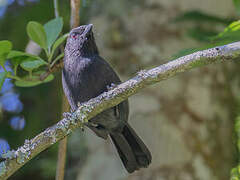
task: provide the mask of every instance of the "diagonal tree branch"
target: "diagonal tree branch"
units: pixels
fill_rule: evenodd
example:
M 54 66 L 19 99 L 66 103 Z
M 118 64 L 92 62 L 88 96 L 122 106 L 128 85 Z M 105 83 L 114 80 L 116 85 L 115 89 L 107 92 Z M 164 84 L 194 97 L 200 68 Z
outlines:
M 99 113 L 118 104 L 124 100 L 140 91 L 142 89 L 148 86 L 169 78 L 174 76 L 181 72 L 184 72 L 193 68 L 203 65 L 211 64 L 215 62 L 221 62 L 227 60 L 234 60 L 240 58 L 240 42 L 236 42 L 228 45 L 220 46 L 206 50 L 201 51 L 182 57 L 152 69 L 140 71 L 135 77 L 119 85 L 112 90 L 103 93 L 97 97 L 92 99 L 87 102 L 82 104 L 74 113 L 67 113 L 64 119 L 63 119 L 53 126 L 48 128 L 37 136 L 30 140 L 25 140 L 24 145 L 20 147 L 15 151 L 10 151 L 4 155 L 6 161 L 0 162 L 0 179 L 5 180 L 31 159 L 41 152 L 70 134 L 77 128 L 83 127 L 84 123 L 95 116 Z

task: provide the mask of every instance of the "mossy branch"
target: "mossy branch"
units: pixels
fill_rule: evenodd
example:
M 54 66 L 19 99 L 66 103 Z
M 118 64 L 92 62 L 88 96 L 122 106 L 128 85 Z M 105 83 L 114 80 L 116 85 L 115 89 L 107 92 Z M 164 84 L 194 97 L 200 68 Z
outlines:
M 184 72 L 193 68 L 217 62 L 221 62 L 229 60 L 240 59 L 240 42 L 234 43 L 205 50 L 194 53 L 177 59 L 149 70 L 145 70 L 138 72 L 136 76 L 111 90 L 103 93 L 97 97 L 90 100 L 80 105 L 80 106 L 75 112 L 69 113 L 63 119 L 53 126 L 48 128 L 37 136 L 30 140 L 26 140 L 23 146 L 19 147 L 16 151 L 10 151 L 4 154 L 5 160 L 0 163 L 0 179 L 2 180 L 6 179 L 10 176 L 26 163 L 38 154 L 70 134 L 77 128 L 83 127 L 86 122 L 101 112 L 120 103 L 124 100 L 140 91 L 141 89 L 174 76 L 181 72 Z

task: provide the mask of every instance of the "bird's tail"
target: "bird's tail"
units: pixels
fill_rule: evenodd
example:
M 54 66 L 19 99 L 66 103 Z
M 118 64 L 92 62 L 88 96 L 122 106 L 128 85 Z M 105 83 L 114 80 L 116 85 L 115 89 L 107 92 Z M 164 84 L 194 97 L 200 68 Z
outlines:
M 150 152 L 146 146 L 140 138 L 136 133 L 130 126 L 129 124 L 126 124 L 123 129 L 124 130 L 120 133 L 111 133 L 110 136 L 115 146 L 124 165 L 126 169 L 129 173 L 131 173 L 140 168 L 144 167 L 146 168 L 151 162 L 152 157 Z

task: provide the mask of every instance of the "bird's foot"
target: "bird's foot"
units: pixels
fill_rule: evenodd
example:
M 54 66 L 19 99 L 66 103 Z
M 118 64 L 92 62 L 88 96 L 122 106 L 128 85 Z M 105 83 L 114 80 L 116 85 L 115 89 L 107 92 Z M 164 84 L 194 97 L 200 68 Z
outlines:
M 82 106 L 82 103 L 78 102 L 77 104 L 78 108 Z
M 117 84 L 111 83 L 112 84 L 108 85 L 107 86 L 108 91 L 113 90 L 116 86 L 117 88 Z

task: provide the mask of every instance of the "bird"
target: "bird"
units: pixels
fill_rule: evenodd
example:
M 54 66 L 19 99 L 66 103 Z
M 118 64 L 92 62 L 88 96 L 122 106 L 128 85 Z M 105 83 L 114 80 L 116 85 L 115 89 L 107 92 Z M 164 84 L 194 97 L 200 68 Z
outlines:
M 80 104 L 98 96 L 104 92 L 107 92 L 111 88 L 121 83 L 120 78 L 110 65 L 100 56 L 95 40 L 93 32 L 93 25 L 91 24 L 80 26 L 71 30 L 67 39 L 64 51 L 64 66 L 62 72 L 62 83 L 64 92 L 67 98 L 72 110 L 76 110 Z M 150 151 L 128 122 L 129 110 L 129 104 L 128 100 L 125 100 L 117 105 L 102 112 L 93 118 L 89 120 L 86 126 L 92 130 L 96 135 L 104 139 L 110 138 L 115 146 L 117 151 L 124 166 L 128 173 L 132 173 L 141 168 L 147 168 L 151 162 L 152 158 Z

